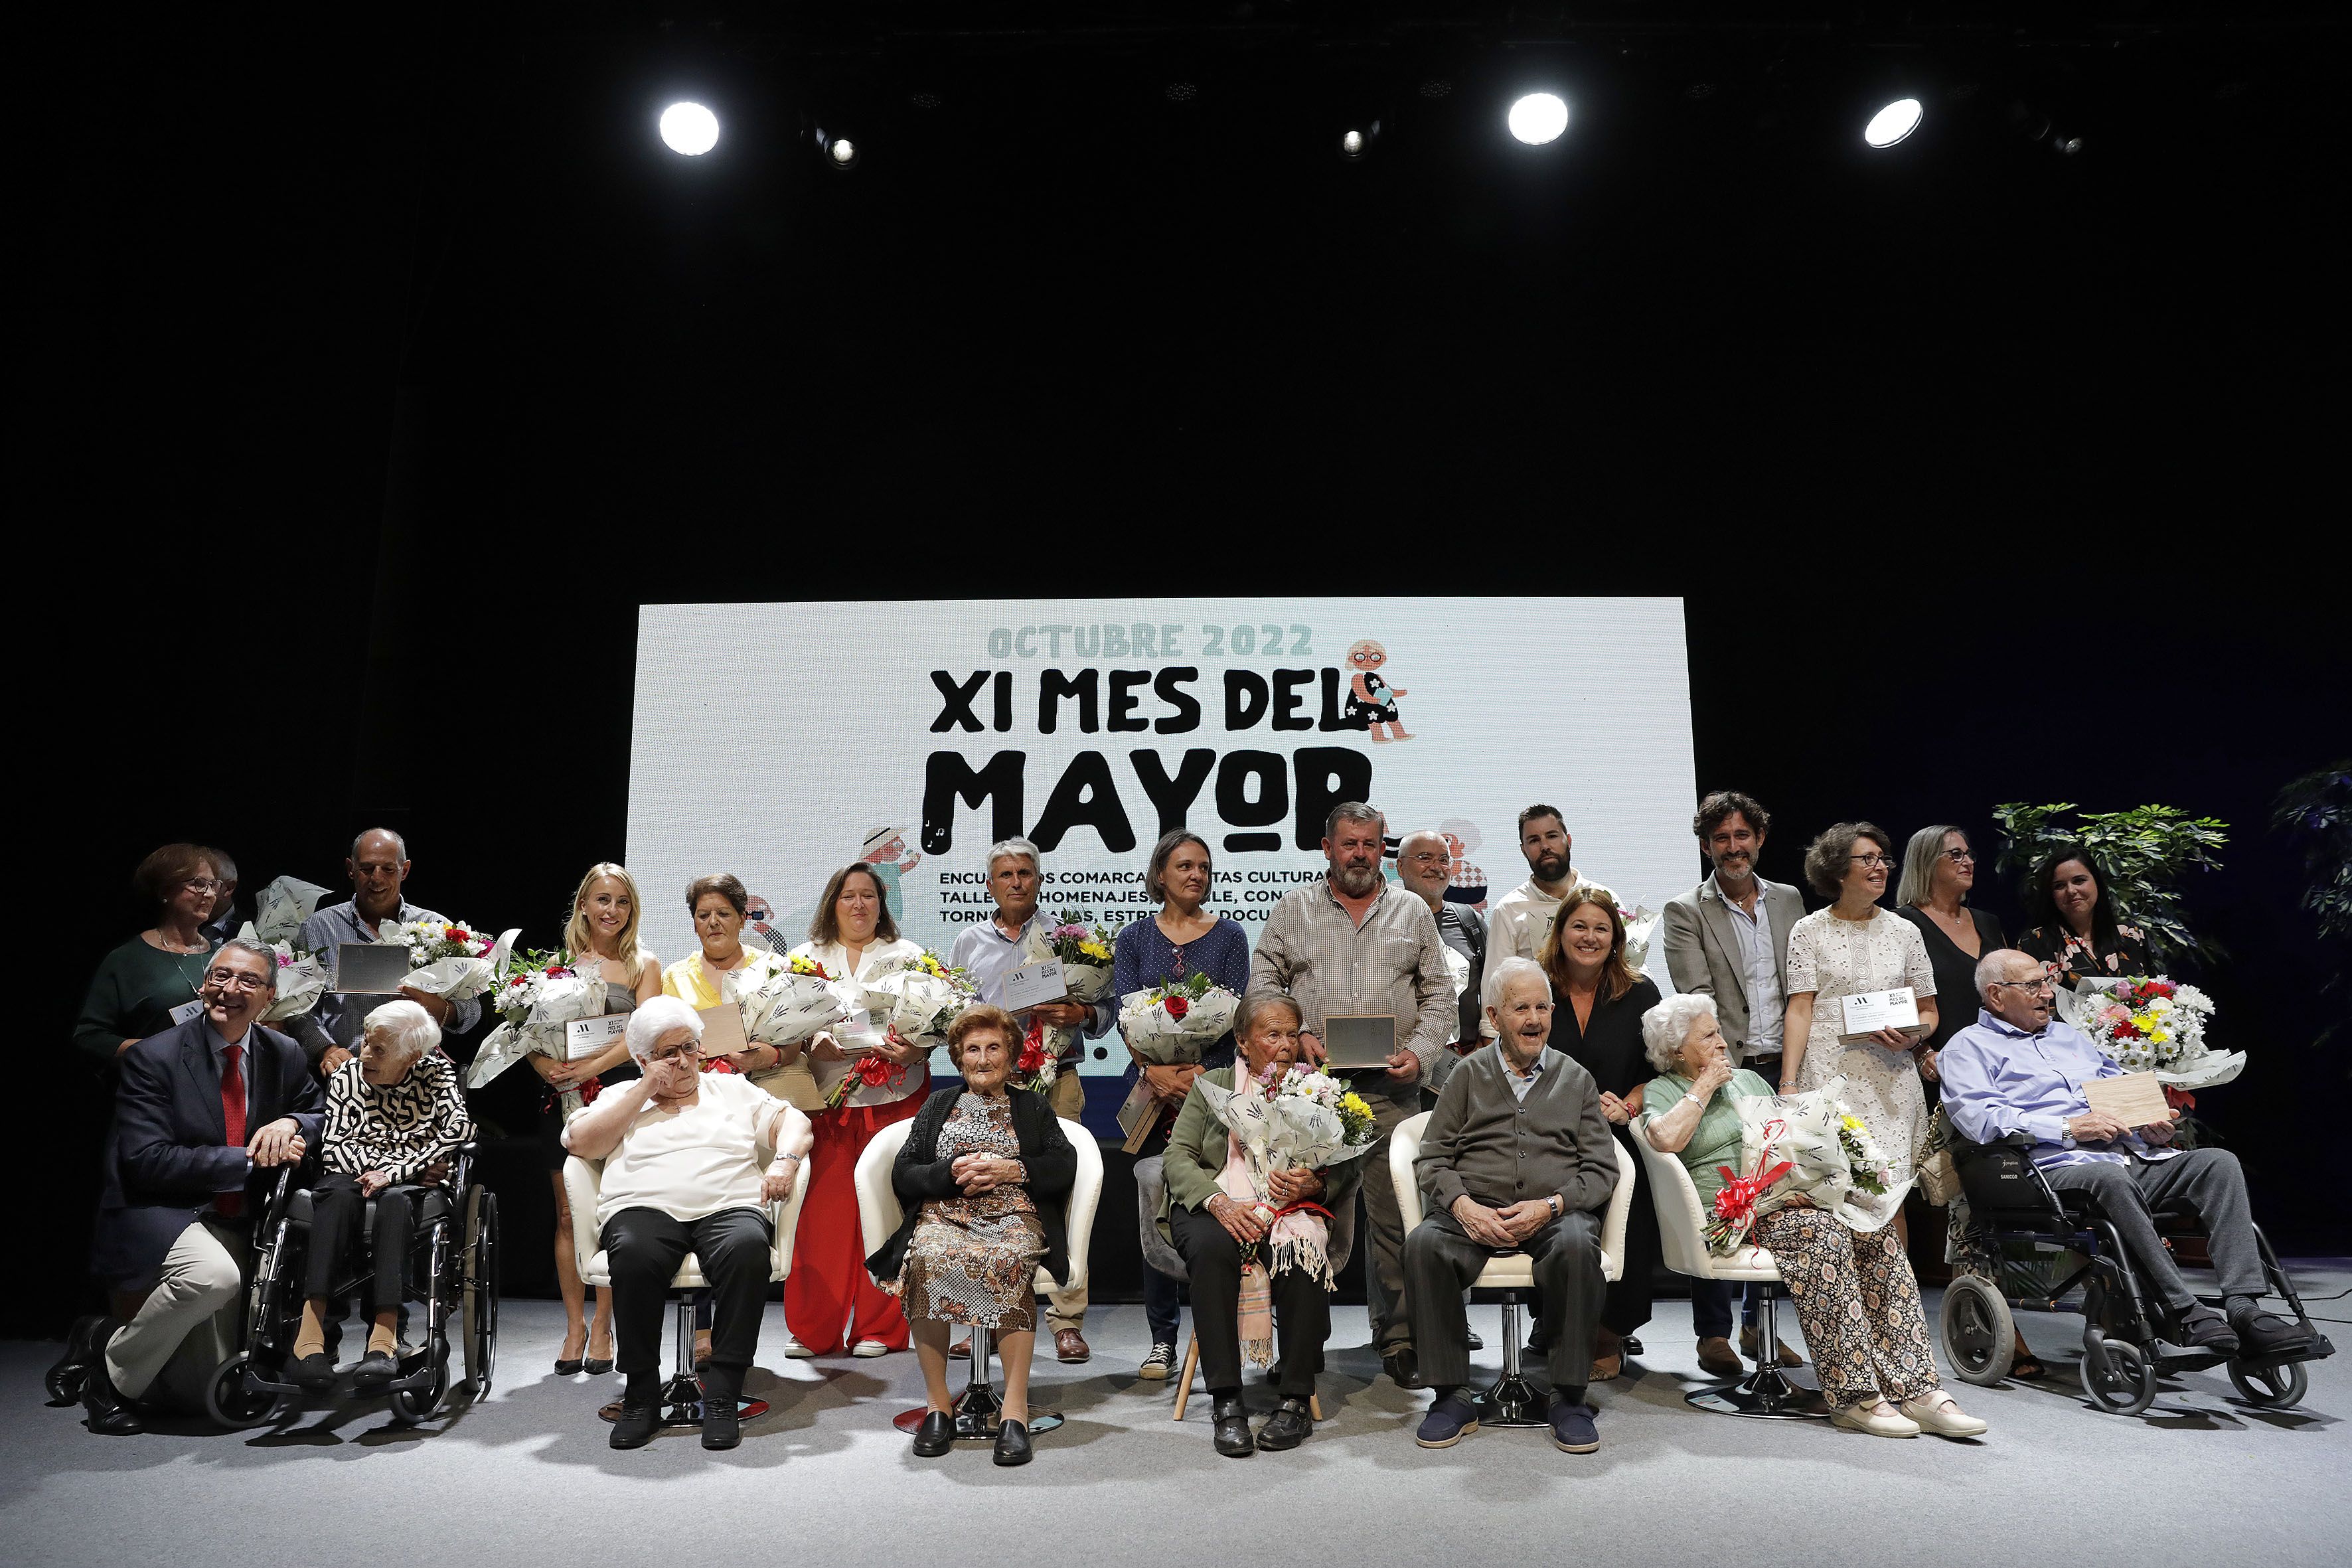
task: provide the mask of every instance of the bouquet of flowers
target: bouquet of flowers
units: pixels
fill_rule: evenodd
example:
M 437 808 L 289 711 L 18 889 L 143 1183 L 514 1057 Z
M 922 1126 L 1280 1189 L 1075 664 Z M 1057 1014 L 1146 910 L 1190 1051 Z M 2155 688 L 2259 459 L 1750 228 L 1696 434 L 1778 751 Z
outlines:
M 738 993 L 735 999 L 741 1011 L 746 1035 L 752 1043 L 782 1046 L 801 1041 L 846 1018 L 850 1009 L 832 987 L 833 975 L 806 956 L 793 956 Z
M 510 931 L 495 939 L 461 922 L 438 920 L 386 922 L 379 928 L 380 940 L 407 947 L 412 973 L 408 984 L 415 989 L 456 1002 L 480 996 L 493 988 L 506 966 L 507 954 L 518 931 Z
M 1333 1285 L 1328 1260 L 1303 1226 L 1285 1226 L 1283 1213 L 1272 1203 L 1270 1175 L 1279 1169 L 1326 1169 L 1363 1154 L 1377 1138 L 1377 1124 L 1370 1107 L 1340 1079 L 1304 1066 L 1292 1066 L 1269 1083 L 1242 1073 L 1234 1089 L 1224 1089 L 1202 1078 L 1194 1086 L 1238 1142 L 1257 1198 L 1256 1215 L 1268 1224 L 1274 1268 L 1305 1267 L 1329 1289 Z
M 1032 1022 L 1018 1047 L 1013 1067 L 1006 1080 L 1009 1088 L 1026 1089 L 1043 1096 L 1046 1094 L 1058 1076 L 1060 1066 L 1058 1055 L 1053 1047 L 1052 1037 L 1061 1031 L 1036 1022 Z
M 1645 967 L 1652 938 L 1659 919 L 1657 912 L 1637 904 L 1633 910 L 1620 910 L 1626 934 L 1624 959 L 1629 967 L 1638 972 Z
M 1743 1125 L 1742 1161 L 1749 1169 L 1746 1177 L 1719 1166 L 1726 1182 L 1706 1232 L 1710 1247 L 1721 1255 L 1743 1246 L 1757 1219 L 1800 1196 L 1857 1232 L 1874 1233 L 1893 1219 L 1914 1178 L 1895 1179 L 1893 1162 L 1876 1144 L 1866 1125 L 1840 1100 L 1844 1080 L 1834 1077 L 1818 1089 L 1790 1095 L 1743 1097 L 1733 1101 Z
M 2210 1087 L 2232 1080 L 2243 1069 L 2243 1052 L 2213 1053 L 2205 1045 L 2204 1029 L 2214 1005 L 2200 989 L 2156 975 L 2115 982 L 2094 981 L 2076 990 L 2060 990 L 2057 1001 L 2062 1016 L 2126 1071 L 2153 1070 L 2165 1086 L 2184 1089 Z
M 1199 1062 L 1205 1048 L 1232 1028 L 1240 1000 L 1232 992 L 1211 982 L 1205 973 L 1196 972 L 1186 979 L 1129 994 L 1122 1003 L 1118 1021 L 1130 1052 L 1138 1060 L 1160 1067 Z
M 950 1025 L 977 996 L 977 991 L 961 970 L 952 968 L 928 951 L 864 983 L 867 1011 L 877 1026 L 908 1042 L 931 1047 L 942 1046 Z
M 508 963 L 488 1000 L 502 1020 L 479 1047 L 467 1079 L 467 1088 L 479 1088 L 515 1063 L 534 1053 L 562 1060 L 569 1058 L 564 1026 L 573 1020 L 601 1016 L 604 1009 L 607 984 L 596 971 L 580 973 L 565 952 L 530 952 Z M 567 1113 L 590 1098 L 578 1090 L 565 1090 Z
M 327 889 L 289 876 L 280 876 L 262 889 L 250 931 L 259 940 L 276 944 L 293 939 L 327 893 Z
M 1089 925 L 1066 913 L 1045 930 L 1044 942 L 1049 950 L 1045 955 L 1061 962 L 1070 999 L 1088 1005 L 1097 1001 L 1108 993 L 1112 978 L 1113 955 L 1111 936 L 1099 925 Z
M 273 999 L 259 1018 L 267 1025 L 309 1013 L 325 994 L 331 979 L 325 961 L 286 938 L 268 942 L 276 955 L 277 983 Z M 238 934 L 241 938 L 259 940 L 257 922 L 247 922 Z

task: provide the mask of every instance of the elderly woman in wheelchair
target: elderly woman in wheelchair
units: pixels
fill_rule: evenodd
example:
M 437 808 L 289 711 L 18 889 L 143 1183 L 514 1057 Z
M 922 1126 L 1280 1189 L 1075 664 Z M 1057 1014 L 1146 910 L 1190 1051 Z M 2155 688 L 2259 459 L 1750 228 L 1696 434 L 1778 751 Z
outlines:
M 1766 1213 L 1755 1225 L 1753 1243 L 1770 1253 L 1798 1311 L 1835 1425 L 1878 1436 L 1914 1436 L 1923 1430 L 1958 1438 L 1981 1435 L 1988 1424 L 1963 1412 L 1940 1384 L 1915 1276 L 1893 1226 L 1865 1235 L 1799 1201 Z M 1643 1016 L 1643 1039 L 1650 1062 L 1659 1074 L 1644 1086 L 1645 1132 L 1653 1149 L 1682 1158 L 1705 1206 L 1723 1186 L 1722 1168 L 1742 1169 L 1742 1121 L 1732 1101 L 1771 1092 L 1757 1074 L 1730 1067 L 1711 996 L 1686 993 L 1668 998 Z
M 2126 1413 L 2143 1407 L 2153 1393 L 2152 1338 L 2180 1346 L 2185 1354 L 2154 1358 L 2177 1371 L 2227 1359 L 2268 1374 L 2284 1363 L 2330 1353 L 2326 1341 L 2312 1331 L 2252 1219 L 2242 1173 L 2233 1153 L 2219 1149 L 2176 1150 L 2173 1117 L 2133 1128 L 2092 1107 L 2084 1085 L 2123 1071 L 2080 1032 L 2053 1017 L 2054 986 L 2041 961 L 2016 950 L 1996 950 L 1980 958 L 1975 976 L 1983 1005 L 1976 1023 L 1956 1033 L 1938 1059 L 1945 1112 L 1964 1143 L 1955 1152 L 1978 1217 L 2000 1226 L 2000 1214 L 2034 1228 L 2075 1229 L 2066 1201 L 2073 1195 L 2124 1257 L 2094 1266 L 2103 1282 L 2090 1315 L 2105 1316 L 2108 1300 L 2121 1298 L 2122 1316 L 2093 1326 L 2086 1341 L 2086 1382 L 2101 1403 Z M 2189 1290 L 2158 1230 L 2158 1220 L 2194 1215 L 2206 1236 L 2221 1294 L 2219 1310 Z M 2131 1348 L 2119 1352 L 2132 1375 L 2126 1380 L 2102 1347 L 2102 1329 L 2121 1328 Z M 2293 1321 L 2262 1309 L 2259 1301 L 2273 1289 L 2296 1309 Z M 2282 1377 L 2258 1403 L 2288 1404 Z M 2153 1298 L 2147 1322 L 2136 1310 L 2143 1289 Z M 2130 1275 L 2110 1274 L 2117 1262 L 2127 1263 Z
M 473 1133 L 453 1063 L 436 1051 L 441 1031 L 430 1015 L 415 1002 L 398 999 L 369 1013 L 359 1054 L 328 1077 L 320 1159 L 325 1172 L 312 1188 L 307 1287 L 286 1376 L 301 1388 L 324 1389 L 338 1376 L 326 1346 L 328 1314 L 370 1200 L 375 1204 L 366 1269 L 361 1276 L 373 1313 L 367 1351 L 352 1371 L 352 1387 L 362 1393 L 379 1392 L 399 1374 L 396 1331 L 420 1199 L 446 1179 L 452 1160 Z

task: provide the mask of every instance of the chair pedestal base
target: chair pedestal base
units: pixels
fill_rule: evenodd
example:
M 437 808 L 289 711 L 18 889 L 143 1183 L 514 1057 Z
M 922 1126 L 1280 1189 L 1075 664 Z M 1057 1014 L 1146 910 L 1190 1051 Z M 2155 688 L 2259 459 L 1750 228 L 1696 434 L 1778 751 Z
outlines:
M 1750 1375 L 1687 1394 L 1685 1404 L 1714 1413 L 1769 1419 L 1827 1418 L 1828 1411 L 1822 1400 L 1818 1379 L 1809 1365 L 1785 1369 L 1778 1364 L 1777 1286 L 1768 1287 L 1760 1306 L 1758 1342 L 1765 1359 Z
M 675 1352 L 673 1372 L 658 1394 L 662 1427 L 698 1427 L 702 1425 L 705 1403 L 704 1389 L 694 1370 L 694 1295 L 689 1292 L 674 1297 Z M 736 1402 L 740 1420 L 747 1423 L 767 1415 L 771 1405 L 764 1400 L 739 1396 Z M 614 1399 L 600 1406 L 599 1416 L 609 1423 L 618 1420 L 623 1402 Z
M 1550 1401 L 1549 1392 L 1532 1384 L 1521 1372 L 1522 1336 L 1519 1321 L 1520 1300 L 1515 1291 L 1501 1302 L 1504 1367 L 1501 1376 L 1475 1400 L 1482 1426 L 1511 1427 L 1547 1427 L 1545 1415 Z
M 994 1441 L 1003 1415 L 1002 1401 L 989 1378 L 988 1368 L 992 1347 L 992 1330 L 975 1326 L 972 1330 L 968 1385 L 951 1405 L 955 1441 Z M 1063 1425 L 1064 1419 L 1058 1413 L 1032 1409 L 1025 1427 L 1033 1435 L 1053 1430 Z M 929 1412 L 925 1405 L 900 1412 L 893 1419 L 894 1427 L 912 1436 Z

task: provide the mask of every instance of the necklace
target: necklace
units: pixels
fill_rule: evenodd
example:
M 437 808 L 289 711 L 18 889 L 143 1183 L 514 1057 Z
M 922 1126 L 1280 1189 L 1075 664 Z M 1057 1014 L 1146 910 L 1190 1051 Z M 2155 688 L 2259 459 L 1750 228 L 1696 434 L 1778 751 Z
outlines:
M 158 926 L 151 933 L 155 946 L 164 952 L 176 956 L 186 956 L 209 952 L 209 944 L 200 937 L 194 945 L 185 946 L 178 945 Z

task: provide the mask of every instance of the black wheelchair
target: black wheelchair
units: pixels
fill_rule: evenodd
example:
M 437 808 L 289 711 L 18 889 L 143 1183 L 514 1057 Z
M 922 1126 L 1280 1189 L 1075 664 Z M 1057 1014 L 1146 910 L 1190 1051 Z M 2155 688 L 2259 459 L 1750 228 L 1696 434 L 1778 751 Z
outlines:
M 2332 1344 L 2315 1329 L 2271 1246 L 2257 1226 L 2255 1236 L 2270 1290 L 2284 1301 L 2303 1333 L 2297 1342 L 2273 1353 L 2227 1357 L 2214 1351 L 2166 1349 L 2159 1342 L 2177 1343 L 2182 1326 L 2163 1300 L 2145 1291 L 2115 1226 L 2085 1194 L 2054 1189 L 2029 1156 L 2033 1140 L 2021 1133 L 1982 1145 L 1954 1139 L 1951 1152 L 1973 1218 L 1993 1244 L 1997 1279 L 1973 1272 L 1958 1274 L 1945 1289 L 1939 1327 L 1945 1355 L 1960 1378 L 1978 1384 L 1996 1384 L 2011 1370 L 2015 1342 L 2012 1310 L 2079 1312 L 2086 1319 L 2080 1376 L 2084 1391 L 2098 1408 L 2126 1415 L 2140 1414 L 2153 1402 L 2161 1378 L 2224 1363 L 2236 1390 L 2252 1405 L 2277 1410 L 2294 1406 L 2307 1392 L 2306 1362 L 2332 1355 Z M 2082 1257 L 2080 1264 L 2053 1283 L 2007 1255 L 2011 1243 L 2036 1243 Z M 2154 1211 L 2159 1236 L 2168 1239 L 2203 1235 L 2194 1212 L 2168 1205 Z M 2067 1300 L 2079 1284 L 2079 1304 Z
M 499 1219 L 496 1195 L 474 1179 L 475 1144 L 467 1143 L 456 1155 L 448 1188 L 431 1187 L 421 1192 L 404 1274 L 404 1300 L 422 1300 L 422 1345 L 403 1351 L 397 1376 L 384 1388 L 394 1421 L 411 1426 L 440 1412 L 452 1389 L 449 1339 L 454 1316 L 470 1402 L 487 1398 L 494 1373 L 499 1306 Z M 256 1258 L 247 1295 L 246 1348 L 216 1372 L 206 1403 L 215 1417 L 231 1426 L 249 1426 L 272 1415 L 287 1399 L 305 1392 L 284 1376 L 302 1313 L 313 1196 L 289 1170 L 281 1173 L 255 1233 Z M 347 1300 L 359 1290 L 364 1275 L 345 1259 L 330 1295 Z M 361 1246 L 373 1232 L 375 1202 L 370 1199 L 355 1233 Z

